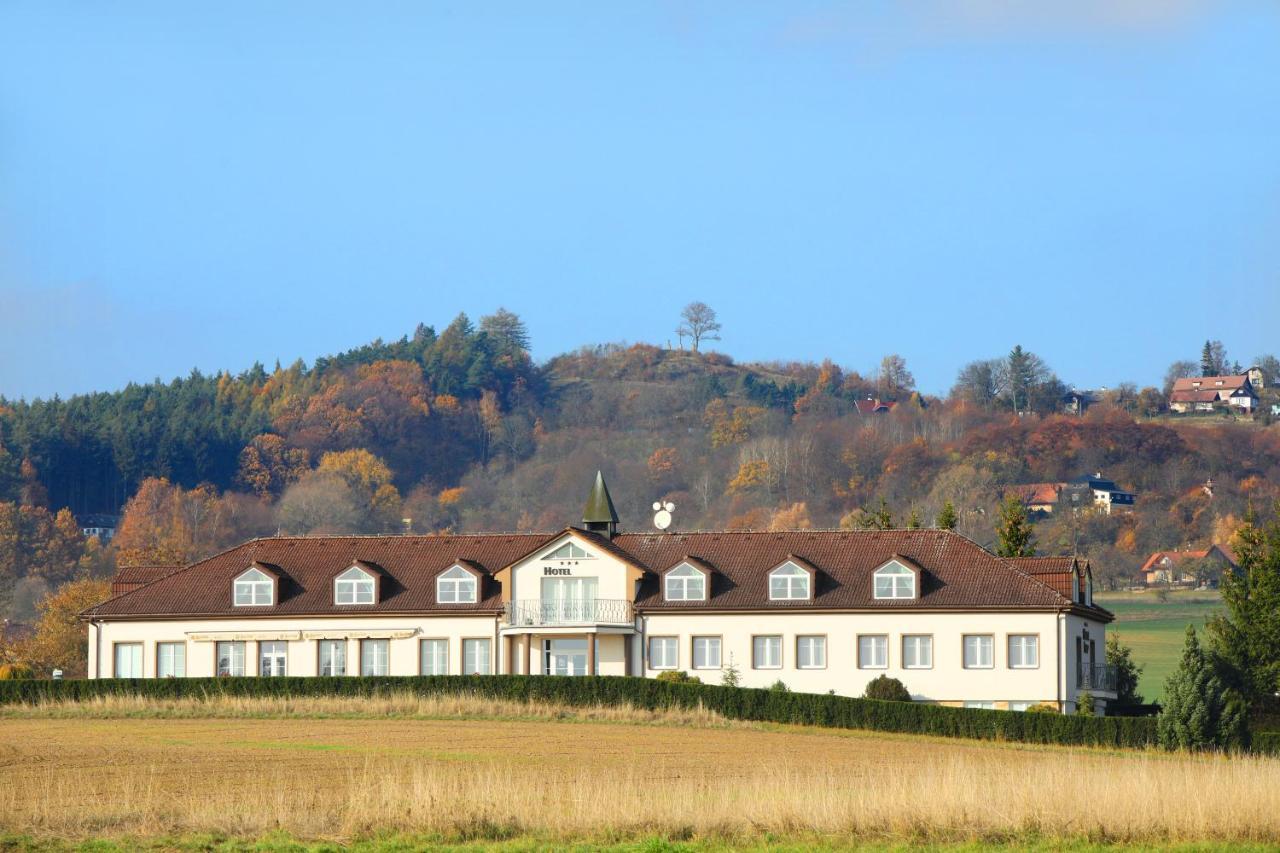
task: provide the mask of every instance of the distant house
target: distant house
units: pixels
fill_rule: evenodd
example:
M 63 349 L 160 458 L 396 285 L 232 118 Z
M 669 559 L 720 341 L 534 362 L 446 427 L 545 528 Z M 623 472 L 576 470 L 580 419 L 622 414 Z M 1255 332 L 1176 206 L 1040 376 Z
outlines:
M 1248 378 L 1255 392 L 1262 392 L 1266 387 L 1266 380 L 1265 375 L 1261 367 L 1254 365 L 1246 370 L 1245 374 Z
M 1159 551 L 1151 554 L 1140 570 L 1143 582 L 1148 585 L 1165 584 L 1186 584 L 1197 583 L 1200 579 L 1196 571 L 1206 562 L 1220 571 L 1229 568 L 1233 569 L 1238 566 L 1229 548 L 1213 544 L 1208 549 L 1191 550 Z
M 1079 415 L 1084 413 L 1088 408 L 1100 399 L 1100 393 L 1095 391 L 1072 389 L 1061 398 L 1064 409 L 1067 413 Z
M 1029 512 L 1047 514 L 1051 514 L 1060 498 L 1061 491 L 1065 484 L 1048 482 L 1020 485 L 1012 487 L 1011 491 L 1019 496 Z
M 898 402 L 894 401 L 883 401 L 869 397 L 865 400 L 855 400 L 854 404 L 859 414 L 881 414 L 891 412 L 898 406 Z
M 108 544 L 114 536 L 119 520 L 119 516 L 104 514 L 86 514 L 76 517 L 82 533 L 87 538 L 97 537 L 103 545 Z
M 1084 505 L 1091 500 L 1094 505 L 1099 507 L 1109 514 L 1115 510 L 1132 511 L 1136 498 L 1136 493 L 1120 489 L 1114 481 L 1103 478 L 1099 472 L 1092 475 L 1084 475 L 1076 478 L 1065 484 L 1062 491 L 1067 498 L 1077 504 Z
M 1258 397 L 1248 373 L 1238 375 L 1224 376 L 1192 377 L 1177 379 L 1170 397 L 1170 410 L 1179 413 L 1212 411 L 1222 402 L 1228 407 L 1250 413 L 1258 406 Z

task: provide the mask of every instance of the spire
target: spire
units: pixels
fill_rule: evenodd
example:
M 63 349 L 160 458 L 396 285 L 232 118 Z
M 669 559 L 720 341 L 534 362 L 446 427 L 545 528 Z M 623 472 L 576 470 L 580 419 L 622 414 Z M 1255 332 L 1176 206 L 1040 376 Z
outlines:
M 618 517 L 603 477 L 602 472 L 598 471 L 584 510 L 583 522 L 587 530 L 603 532 L 611 536 L 617 531 Z

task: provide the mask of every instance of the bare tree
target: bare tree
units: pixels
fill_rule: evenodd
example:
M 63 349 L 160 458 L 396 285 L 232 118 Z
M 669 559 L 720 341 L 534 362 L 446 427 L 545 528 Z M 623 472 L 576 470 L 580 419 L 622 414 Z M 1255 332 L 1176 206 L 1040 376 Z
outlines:
M 915 381 L 913 375 L 907 368 L 905 359 L 896 354 L 885 355 L 882 360 L 877 377 L 878 391 L 883 398 L 895 400 L 910 393 L 915 388 Z
M 681 313 L 682 322 L 675 331 L 681 342 L 682 348 L 685 337 L 690 338 L 692 351 L 697 352 L 703 340 L 720 340 L 718 333 L 722 329 L 714 309 L 702 302 L 696 301 L 687 305 Z

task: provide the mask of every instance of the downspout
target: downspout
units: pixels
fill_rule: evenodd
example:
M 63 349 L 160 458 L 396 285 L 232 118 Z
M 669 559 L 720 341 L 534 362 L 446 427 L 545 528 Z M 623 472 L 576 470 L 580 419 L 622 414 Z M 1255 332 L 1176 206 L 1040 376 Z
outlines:
M 500 628 L 500 617 L 495 615 L 493 650 L 494 648 L 492 674 L 500 674 L 509 668 L 509 664 L 506 658 L 506 651 L 501 639 Z
M 89 622 L 94 638 L 94 679 L 101 679 L 101 629 L 99 623 L 91 617 Z
M 646 655 L 647 615 L 640 615 L 640 648 L 634 656 L 638 670 L 637 677 L 645 678 L 646 660 Z
M 1063 657 L 1066 653 L 1065 634 L 1065 614 L 1062 610 L 1058 613 L 1058 648 L 1055 657 L 1057 672 L 1056 684 L 1057 698 L 1057 703 L 1061 713 L 1065 713 L 1065 706 L 1063 700 L 1064 687 L 1063 682 Z

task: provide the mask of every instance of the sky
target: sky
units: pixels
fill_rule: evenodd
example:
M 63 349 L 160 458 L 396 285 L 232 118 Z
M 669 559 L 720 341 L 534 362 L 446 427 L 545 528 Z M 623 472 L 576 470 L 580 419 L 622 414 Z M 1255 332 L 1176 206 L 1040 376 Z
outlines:
M 1169 0 L 922 0 L 918 2 L 644 2 L 111 3 L 6 0 L 0 7 L 0 396 L 27 399 L 119 388 L 127 383 L 314 357 L 505 307 L 524 317 L 539 361 L 589 343 L 674 341 L 681 306 L 698 299 L 717 309 L 724 331 L 715 347 L 741 361 L 826 359 L 869 374 L 887 352 L 903 354 L 923 391 L 944 393 L 965 361 L 997 356 L 1022 343 L 1077 387 L 1158 383 L 1170 361 L 1196 357 L 1205 338 L 1221 339 L 1240 362 L 1280 348 L 1280 5 Z

